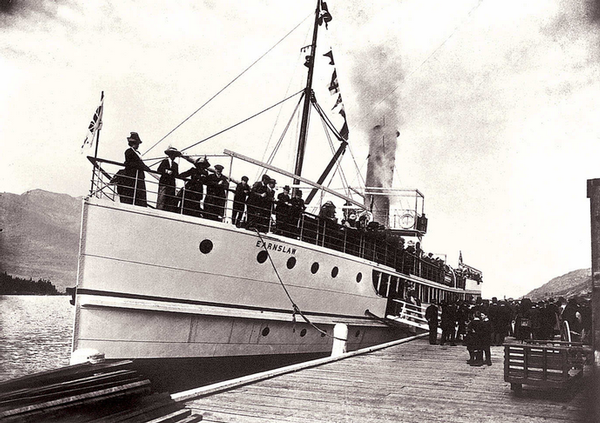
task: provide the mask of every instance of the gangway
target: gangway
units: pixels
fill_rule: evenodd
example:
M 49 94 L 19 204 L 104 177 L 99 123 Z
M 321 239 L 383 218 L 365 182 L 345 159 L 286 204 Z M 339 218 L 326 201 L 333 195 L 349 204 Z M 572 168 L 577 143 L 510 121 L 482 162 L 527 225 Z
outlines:
M 393 321 L 415 327 L 428 331 L 429 331 L 429 326 L 425 316 L 425 312 L 421 306 L 399 299 L 393 299 L 393 301 L 398 304 L 399 314 L 397 315 L 387 315 L 386 318 Z M 441 333 L 441 328 L 438 327 L 438 333 Z

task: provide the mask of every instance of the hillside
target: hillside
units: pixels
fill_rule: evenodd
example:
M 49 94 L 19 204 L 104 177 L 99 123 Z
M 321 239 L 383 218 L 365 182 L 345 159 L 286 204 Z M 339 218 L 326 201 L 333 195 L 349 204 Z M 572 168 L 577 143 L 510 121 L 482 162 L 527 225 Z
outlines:
M 538 288 L 533 290 L 525 296 L 535 301 L 552 297 L 556 298 L 559 297 L 570 298 L 576 296 L 590 297 L 591 293 L 591 268 L 576 270 L 555 278 Z
M 75 198 L 65 194 L 60 194 L 39 190 L 32 190 L 20 195 L 8 193 L 0 193 L 0 261 L 0 271 L 17 277 L 50 280 L 61 292 L 66 287 L 76 285 L 76 278 L 81 208 L 81 198 Z

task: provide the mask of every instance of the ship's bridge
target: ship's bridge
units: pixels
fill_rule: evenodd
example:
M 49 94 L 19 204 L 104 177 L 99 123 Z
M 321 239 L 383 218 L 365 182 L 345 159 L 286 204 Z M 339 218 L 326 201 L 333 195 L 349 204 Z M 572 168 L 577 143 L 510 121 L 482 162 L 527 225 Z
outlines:
M 403 189 L 370 187 L 366 187 L 364 194 L 366 207 L 372 210 L 373 220 L 382 224 L 388 228 L 394 233 L 403 236 L 416 237 L 420 238 L 427 233 L 427 218 L 424 212 L 424 196 L 418 189 Z

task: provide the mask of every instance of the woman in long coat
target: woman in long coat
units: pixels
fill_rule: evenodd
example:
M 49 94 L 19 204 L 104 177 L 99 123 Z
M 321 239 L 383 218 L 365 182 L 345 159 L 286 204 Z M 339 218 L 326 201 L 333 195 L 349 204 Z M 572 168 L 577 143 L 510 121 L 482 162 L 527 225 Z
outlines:
M 179 198 L 179 210 L 183 210 L 183 214 L 189 215 L 197 217 L 202 217 L 203 211 L 201 204 L 203 197 L 204 187 L 208 173 L 206 169 L 211 165 L 206 158 L 199 158 L 194 160 L 185 156 L 182 156 L 187 160 L 193 163 L 195 166 L 180 174 L 180 178 L 191 178 L 185 182 L 184 186 L 177 195 Z
M 138 150 L 139 146 L 142 142 L 137 132 L 131 132 L 127 139 L 129 147 L 125 152 L 125 168 L 121 178 L 118 190 L 120 197 L 120 202 L 128 204 L 133 204 L 144 207 L 148 206 L 147 205 L 145 179 L 144 171 L 149 171 L 150 169 L 143 161 Z

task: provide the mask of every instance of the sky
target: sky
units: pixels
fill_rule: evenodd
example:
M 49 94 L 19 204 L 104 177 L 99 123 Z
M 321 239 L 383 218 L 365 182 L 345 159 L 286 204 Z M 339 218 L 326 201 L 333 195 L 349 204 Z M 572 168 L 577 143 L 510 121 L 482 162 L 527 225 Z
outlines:
M 333 18 L 320 41 L 332 48 L 350 131 L 350 150 L 343 159 L 364 171 L 371 128 L 381 123 L 400 132 L 395 160 L 395 186 L 420 190 L 425 196 L 425 211 L 430 221 L 423 249 L 444 256 L 456 267 L 460 251 L 466 263 L 484 272 L 483 297 L 518 297 L 569 271 L 590 267 L 589 201 L 586 197 L 586 180 L 600 177 L 600 128 L 597 117 L 600 99 L 600 8 L 597 1 L 557 0 L 329 0 L 328 5 Z M 309 44 L 315 0 L 178 1 L 0 0 L 0 134 L 0 191 L 19 194 L 35 188 L 82 197 L 89 192 L 91 168 L 81 143 L 104 90 L 104 114 L 98 156 L 121 162 L 130 130 L 139 132 L 146 158 L 160 157 L 168 145 L 183 149 L 299 90 L 306 77 L 301 65 L 304 55 L 298 48 Z M 266 144 L 275 145 L 278 129 L 287 122 L 282 109 L 275 109 L 252 125 L 241 127 L 189 149 L 189 154 L 222 153 L 224 147 L 264 161 Z M 318 175 L 331 153 L 326 143 L 308 146 L 319 153 L 305 163 L 306 174 Z M 282 153 L 281 166 L 291 169 L 292 153 Z M 244 70 L 282 39 L 273 50 L 236 80 Z M 235 78 L 235 82 L 214 100 L 204 104 Z M 146 151 L 177 127 L 157 148 Z

